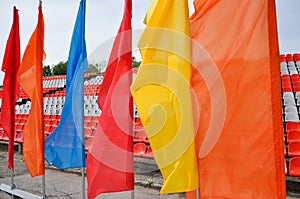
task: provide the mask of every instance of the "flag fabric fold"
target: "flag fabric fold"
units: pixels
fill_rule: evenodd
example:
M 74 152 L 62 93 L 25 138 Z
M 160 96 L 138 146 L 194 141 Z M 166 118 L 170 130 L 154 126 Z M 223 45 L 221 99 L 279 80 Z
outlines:
M 283 130 L 281 108 L 280 75 L 279 67 L 279 55 L 276 18 L 275 0 L 254 0 L 250 1 L 244 0 L 234 3 L 229 0 L 194 0 L 195 11 L 190 20 L 192 44 L 192 63 L 194 67 L 192 75 L 191 84 L 194 92 L 197 96 L 197 102 L 194 108 L 200 110 L 196 141 L 196 147 L 198 159 L 200 186 L 200 198 L 206 199 L 221 198 L 241 198 L 245 199 L 260 198 L 285 198 L 285 186 L 283 144 Z
M 131 30 L 132 4 L 131 0 L 125 0 L 123 19 L 113 45 L 105 75 L 98 98 L 98 103 L 102 110 L 102 113 L 99 119 L 99 123 L 87 157 L 88 198 L 91 199 L 102 193 L 126 191 L 134 189 L 133 151 L 133 138 L 132 134 L 133 128 L 132 124 L 133 110 L 133 104 L 129 88 L 132 82 L 132 35 Z
M 81 0 L 78 12 L 72 37 L 68 60 L 66 80 L 66 98 L 62 112 L 60 122 L 55 130 L 46 138 L 45 145 L 45 158 L 48 163 L 55 166 L 60 169 L 73 168 L 84 168 L 86 163 L 85 161 L 84 134 L 84 71 L 87 70 L 88 65 L 87 58 L 85 36 L 85 22 L 86 2 L 85 0 Z
M 42 6 L 39 4 L 38 11 L 38 22 L 36 28 L 31 37 L 29 41 L 25 50 L 19 70 L 18 77 L 18 81 L 20 85 L 28 96 L 31 101 L 31 109 L 26 122 L 24 129 L 23 154 L 26 166 L 32 177 L 43 175 L 45 171 L 44 166 L 44 128 L 43 105 L 43 92 L 42 83 L 43 65 L 43 61 L 46 56 L 44 52 L 44 22 L 42 10 Z
M 188 0 L 154 0 L 145 18 L 146 27 L 139 41 L 139 48 L 143 59 L 140 68 L 134 81 L 131 87 L 131 91 L 142 123 L 144 127 L 152 148 L 156 162 L 158 165 L 163 176 L 164 184 L 160 192 L 163 193 L 170 193 L 191 191 L 198 188 L 198 175 L 194 139 L 194 130 L 192 106 L 190 87 L 191 66 L 190 63 L 190 33 L 188 4 Z
M 8 163 L 7 167 L 10 169 L 14 169 L 14 149 L 15 127 L 15 105 L 19 92 L 19 85 L 17 81 L 17 74 L 19 69 L 20 63 L 20 46 L 19 23 L 19 18 L 18 11 L 15 6 L 13 9 L 13 22 L 8 40 L 7 41 L 6 48 L 3 60 L 2 66 L 2 70 L 5 74 L 3 82 L 3 93 L 1 111 L 1 124 L 5 130 L 8 134 L 9 138 L 8 145 Z

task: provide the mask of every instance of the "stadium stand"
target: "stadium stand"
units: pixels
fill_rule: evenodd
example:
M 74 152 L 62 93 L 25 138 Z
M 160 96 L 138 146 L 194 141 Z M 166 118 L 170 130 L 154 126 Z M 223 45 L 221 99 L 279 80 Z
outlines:
M 283 148 L 285 156 L 285 172 L 287 176 L 300 176 L 300 125 L 299 121 L 300 105 L 300 54 L 294 54 L 280 55 L 280 64 L 282 96 L 282 111 L 284 127 L 284 135 L 285 145 Z M 43 77 L 43 84 L 45 136 L 49 135 L 57 126 L 59 122 L 62 109 L 64 104 L 66 92 L 66 76 L 55 76 L 51 77 Z M 97 103 L 103 77 L 94 73 L 85 74 L 84 89 L 84 125 L 85 149 L 88 150 L 91 144 L 96 129 L 98 125 L 98 118 L 102 113 Z M 134 144 L 133 148 L 135 156 L 147 158 L 153 158 L 153 153 L 142 124 L 135 108 L 134 123 Z M 25 123 L 31 107 L 31 103 L 25 92 L 21 88 L 19 98 L 16 104 L 16 116 L 15 120 L 16 130 L 15 142 L 22 144 L 23 140 L 23 132 Z M 7 142 L 8 137 L 0 123 L 0 141 Z M 2 90 L 0 90 L 0 106 L 2 103 Z M 133 69 L 133 73 L 137 73 L 137 69 Z
M 299 77 L 300 69 L 300 54 L 296 53 L 294 54 L 280 55 L 280 62 L 281 82 L 282 94 L 283 114 L 283 118 L 285 129 L 284 133 L 285 137 L 285 145 L 284 149 L 285 159 L 285 174 L 288 176 L 300 176 L 300 125 L 299 121 L 300 105 L 300 75 Z

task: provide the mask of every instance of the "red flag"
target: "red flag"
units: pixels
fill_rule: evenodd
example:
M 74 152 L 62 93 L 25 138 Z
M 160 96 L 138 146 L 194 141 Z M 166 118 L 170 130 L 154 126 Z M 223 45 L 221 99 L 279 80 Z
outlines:
M 35 30 L 32 35 L 25 50 L 19 72 L 18 80 L 20 85 L 31 100 L 31 110 L 30 112 L 24 128 L 24 132 L 23 153 L 26 166 L 32 177 L 37 176 L 44 175 L 44 134 L 43 130 L 44 126 L 43 121 L 43 98 L 42 77 L 43 65 L 42 63 L 45 57 L 44 48 L 44 23 L 42 11 L 42 7 L 40 4 L 39 8 L 38 23 Z
M 20 64 L 20 47 L 19 24 L 19 18 L 18 11 L 14 5 L 13 12 L 14 16 L 13 22 L 9 37 L 7 43 L 2 65 L 2 71 L 5 72 L 5 75 L 3 83 L 3 96 L 2 101 L 1 120 L 1 124 L 8 134 L 9 138 L 8 145 L 8 168 L 13 170 L 14 166 L 14 145 L 15 129 L 14 131 L 15 123 L 15 105 L 16 101 L 19 91 L 19 86 L 17 82 L 17 74 Z
M 196 140 L 198 158 L 200 186 L 200 198 L 206 199 L 215 198 L 241 198 L 245 199 L 258 198 L 285 198 L 285 182 L 284 169 L 282 112 L 280 84 L 279 53 L 276 20 L 275 0 L 243 0 L 234 2 L 230 0 L 194 0 L 195 12 L 191 19 L 192 59 L 195 69 L 192 76 L 191 84 L 196 95 L 198 104 L 194 110 L 198 108 L 200 117 Z
M 123 19 L 113 46 L 109 62 L 98 99 L 100 107 L 102 107 L 102 112 L 94 139 L 88 154 L 86 167 L 87 171 L 88 187 L 88 198 L 94 198 L 100 193 L 132 190 L 134 187 L 133 164 L 133 148 L 132 125 L 133 105 L 129 89 L 132 81 L 132 77 L 131 28 L 131 20 L 132 4 L 131 0 L 125 0 L 125 5 Z

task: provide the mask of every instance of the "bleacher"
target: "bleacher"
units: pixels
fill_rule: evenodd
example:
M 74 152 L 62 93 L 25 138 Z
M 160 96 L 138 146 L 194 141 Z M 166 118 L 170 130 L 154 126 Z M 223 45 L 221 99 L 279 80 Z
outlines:
M 284 132 L 284 136 L 285 144 L 284 148 L 285 160 L 285 171 L 286 175 L 292 176 L 296 176 L 300 177 L 300 122 L 299 118 L 300 108 L 300 75 L 299 77 L 300 69 L 300 54 L 289 54 L 285 55 L 280 55 L 280 65 L 281 77 L 283 110 Z
M 44 131 L 45 137 L 49 135 L 56 128 L 59 123 L 66 95 L 66 76 L 52 76 L 43 78 L 43 92 L 44 114 Z M 84 126 L 85 148 L 87 151 L 91 143 L 91 138 L 93 138 L 95 130 L 98 124 L 98 117 L 100 116 L 101 112 L 97 103 L 99 93 L 103 77 L 94 73 L 85 73 L 84 90 Z M 19 98 L 16 104 L 15 127 L 16 134 L 15 137 L 15 142 L 21 144 L 23 143 L 23 131 L 31 106 L 31 102 L 25 92 L 20 88 Z M 134 144 L 138 143 L 144 147 L 141 148 L 134 146 L 135 155 L 150 158 L 154 158 L 150 148 L 149 153 L 147 153 L 147 149 L 149 146 L 146 135 L 141 124 L 138 119 L 134 126 L 136 127 L 134 130 L 136 136 L 134 138 Z M 8 142 L 8 136 L 0 123 L 0 141 L 4 142 Z M 2 103 L 2 90 L 0 90 L 0 106 Z

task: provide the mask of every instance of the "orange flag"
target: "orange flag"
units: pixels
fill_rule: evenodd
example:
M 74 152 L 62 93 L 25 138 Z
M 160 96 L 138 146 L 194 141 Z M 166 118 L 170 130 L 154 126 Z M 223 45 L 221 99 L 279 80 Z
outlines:
M 279 55 L 276 18 L 275 0 L 242 0 L 235 2 L 228 0 L 194 0 L 195 12 L 191 18 L 192 56 L 192 63 L 194 67 L 191 83 L 196 99 L 194 109 L 198 127 L 196 142 L 198 159 L 200 186 L 200 199 L 224 198 L 241 199 L 268 198 L 285 198 L 285 187 L 283 142 L 283 127 L 282 123 L 279 60 Z
M 26 166 L 32 177 L 44 175 L 44 136 L 43 132 L 44 128 L 43 119 L 43 98 L 42 77 L 43 65 L 42 63 L 45 58 L 44 47 L 44 23 L 42 11 L 42 7 L 40 4 L 39 8 L 38 23 L 35 30 L 32 35 L 25 50 L 22 61 L 19 71 L 18 77 L 18 81 L 20 85 L 29 97 L 31 101 L 31 110 L 30 112 L 24 128 L 24 132 L 23 153 Z

